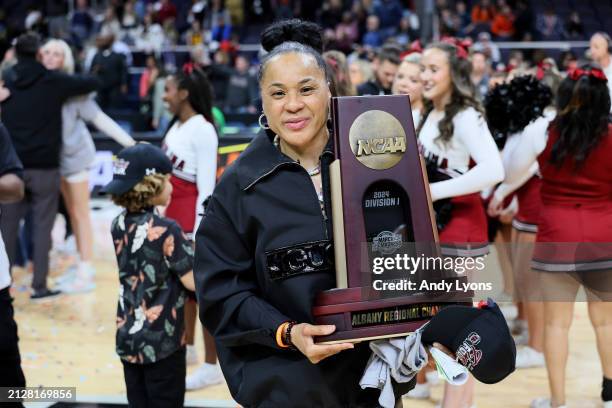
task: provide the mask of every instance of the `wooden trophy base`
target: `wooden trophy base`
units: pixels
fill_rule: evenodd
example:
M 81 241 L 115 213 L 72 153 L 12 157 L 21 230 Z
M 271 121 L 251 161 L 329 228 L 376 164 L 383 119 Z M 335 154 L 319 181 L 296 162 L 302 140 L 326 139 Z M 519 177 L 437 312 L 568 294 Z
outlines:
M 441 309 L 450 305 L 463 305 L 472 306 L 472 300 L 473 292 L 429 292 L 393 298 L 384 298 L 363 300 L 363 288 L 356 288 L 334 289 L 322 292 L 316 297 L 313 312 L 316 325 L 325 325 L 332 324 L 336 326 L 336 331 L 329 336 L 320 336 L 315 339 L 316 344 L 332 344 L 346 342 L 356 343 L 364 341 L 405 336 L 416 330 L 426 323 Z

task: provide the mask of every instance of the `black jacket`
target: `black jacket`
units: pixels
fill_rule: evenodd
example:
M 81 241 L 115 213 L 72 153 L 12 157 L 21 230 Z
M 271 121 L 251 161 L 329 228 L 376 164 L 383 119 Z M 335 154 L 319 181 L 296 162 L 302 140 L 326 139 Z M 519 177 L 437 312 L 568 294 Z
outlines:
M 357 87 L 357 94 L 361 96 L 368 95 L 390 95 L 392 90 L 387 90 L 383 88 L 381 84 L 376 80 L 372 80 L 367 82 L 366 82 Z
M 101 91 L 119 90 L 120 87 L 128 84 L 128 70 L 126 64 L 125 57 L 121 54 L 115 52 L 111 50 L 104 50 L 96 52 L 91 64 L 91 72 L 97 75 L 101 82 Z
M 334 267 L 328 262 L 318 269 L 281 278 L 274 269 L 274 254 L 311 243 L 330 244 L 330 222 L 323 216 L 314 187 L 308 174 L 300 165 L 281 153 L 272 143 L 271 136 L 263 133 L 256 137 L 245 151 L 225 172 L 210 199 L 196 238 L 195 272 L 196 290 L 200 307 L 200 318 L 215 338 L 222 369 L 232 395 L 237 402 L 246 407 L 376 407 L 379 393 L 373 390 L 362 391 L 358 384 L 370 354 L 367 343 L 357 345 L 353 350 L 344 351 L 315 365 L 309 362 L 300 352 L 278 348 L 275 341 L 275 330 L 283 321 L 314 322 L 310 311 L 317 292 L 335 287 Z M 328 186 L 326 165 L 334 157 L 329 146 L 322 155 L 324 186 Z M 411 387 L 403 384 L 404 393 Z
M 95 91 L 99 84 L 96 78 L 89 76 L 70 75 L 45 69 L 42 65 L 33 59 L 24 59 L 11 68 L 11 72 L 5 85 L 10 90 L 11 96 L 1 104 L 1 118 L 9 132 L 16 151 L 23 164 L 24 168 L 59 168 L 59 160 L 62 141 L 62 105 L 70 97 Z

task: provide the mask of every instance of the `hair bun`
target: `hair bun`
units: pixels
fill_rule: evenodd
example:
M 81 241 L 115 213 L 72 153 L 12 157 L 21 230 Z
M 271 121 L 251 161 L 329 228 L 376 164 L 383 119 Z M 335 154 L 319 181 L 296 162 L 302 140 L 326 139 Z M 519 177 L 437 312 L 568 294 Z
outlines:
M 323 51 L 323 40 L 321 31 L 321 27 L 314 23 L 295 19 L 289 19 L 276 22 L 266 28 L 261 35 L 261 44 L 265 51 L 270 52 L 277 46 L 285 42 L 292 41 L 300 43 L 309 46 L 320 53 Z

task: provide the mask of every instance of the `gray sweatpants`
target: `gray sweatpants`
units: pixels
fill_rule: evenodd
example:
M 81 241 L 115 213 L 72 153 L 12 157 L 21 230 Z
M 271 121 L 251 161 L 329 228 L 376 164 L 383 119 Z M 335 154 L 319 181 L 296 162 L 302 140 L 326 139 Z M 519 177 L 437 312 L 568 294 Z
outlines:
M 57 213 L 60 188 L 60 178 L 59 169 L 26 169 L 24 172 L 25 196 L 23 200 L 17 203 L 1 205 L 0 228 L 5 244 L 10 264 L 14 265 L 17 253 L 17 247 L 18 233 L 21 221 L 26 215 L 29 209 L 33 209 L 32 228 L 34 252 L 33 256 L 34 272 L 32 287 L 36 291 L 46 289 L 46 284 L 49 268 L 49 253 L 51 246 L 51 233 Z

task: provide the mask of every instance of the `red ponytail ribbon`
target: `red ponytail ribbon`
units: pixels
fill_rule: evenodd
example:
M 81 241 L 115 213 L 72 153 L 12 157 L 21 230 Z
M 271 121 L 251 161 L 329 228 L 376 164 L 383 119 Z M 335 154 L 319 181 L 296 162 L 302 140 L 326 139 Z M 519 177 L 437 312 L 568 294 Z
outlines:
M 407 56 L 414 53 L 421 53 L 423 52 L 423 48 L 421 43 L 420 40 L 416 40 L 411 43 L 407 51 L 403 52 L 400 56 L 400 60 L 402 60 Z
M 579 79 L 584 76 L 587 76 L 607 82 L 607 77 L 601 69 L 597 68 L 585 69 L 575 68 L 568 71 L 568 77 L 575 81 Z
M 420 40 L 416 40 L 411 43 L 408 50 L 408 54 L 417 52 L 420 53 L 424 52 L 423 51 L 423 48 L 421 43 Z
M 183 72 L 188 75 L 191 75 L 194 69 L 195 69 L 195 65 L 191 62 L 188 62 L 184 64 L 182 68 Z
M 467 59 L 469 55 L 469 49 L 473 44 L 470 39 L 465 39 L 461 40 L 457 38 L 453 37 L 444 37 L 441 41 L 448 44 L 454 45 L 456 48 L 456 54 L 459 59 Z
M 547 62 L 541 62 L 537 64 L 536 78 L 539 80 L 542 80 L 546 72 L 552 68 L 552 64 L 551 64 Z

